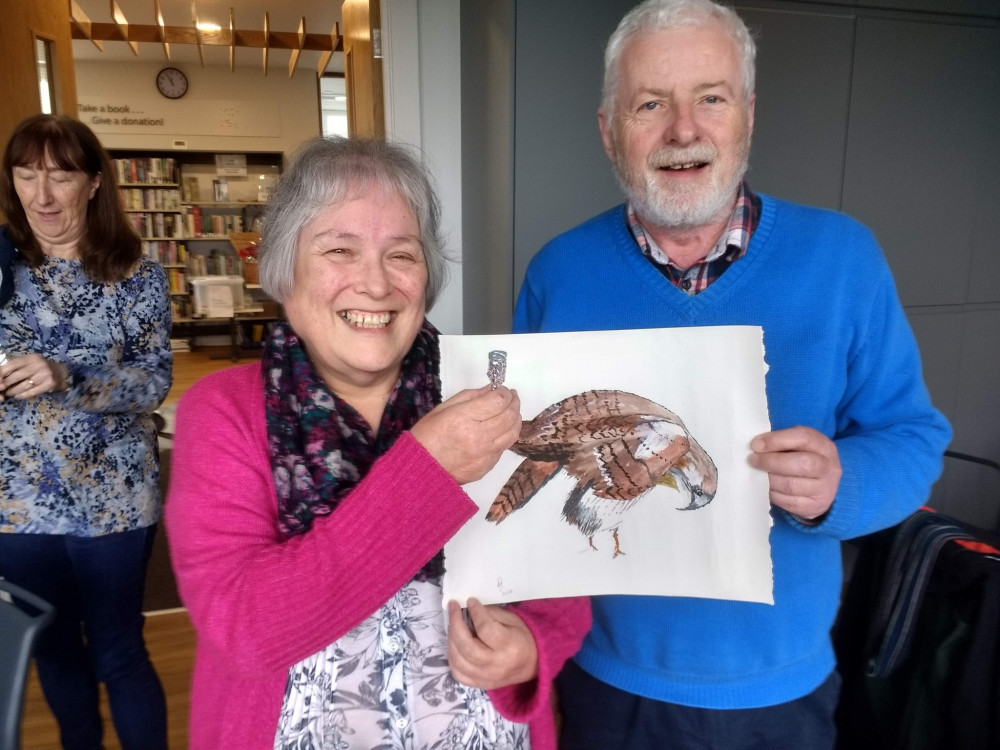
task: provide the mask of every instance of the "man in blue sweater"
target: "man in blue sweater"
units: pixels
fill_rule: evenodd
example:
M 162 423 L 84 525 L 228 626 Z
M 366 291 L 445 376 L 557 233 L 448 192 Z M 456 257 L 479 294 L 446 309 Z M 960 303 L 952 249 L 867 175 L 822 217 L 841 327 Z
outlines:
M 840 541 L 894 525 L 921 505 L 938 475 L 951 428 L 931 404 L 922 379 L 919 355 L 883 255 L 868 229 L 846 216 L 753 193 L 745 181 L 754 112 L 754 43 L 737 14 L 708 0 L 648 0 L 628 13 L 608 42 L 599 126 L 628 201 L 553 239 L 532 259 L 515 311 L 514 331 L 523 332 L 757 324 L 763 328 L 768 370 L 766 388 L 773 431 L 755 438 L 748 448 L 749 464 L 768 473 L 773 521 L 771 536 L 775 605 L 705 599 L 622 596 L 594 597 L 594 628 L 558 682 L 563 712 L 562 748 L 697 748 L 809 750 L 834 747 L 833 713 L 840 687 L 829 633 L 837 610 L 842 576 Z

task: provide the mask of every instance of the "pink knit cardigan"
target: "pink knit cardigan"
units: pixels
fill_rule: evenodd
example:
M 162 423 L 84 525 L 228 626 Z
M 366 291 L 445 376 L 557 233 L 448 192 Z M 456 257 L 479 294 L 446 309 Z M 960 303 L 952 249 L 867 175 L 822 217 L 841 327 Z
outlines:
M 275 491 L 268 458 L 261 367 L 258 363 L 225 369 L 198 382 L 184 397 L 178 407 L 165 526 L 180 592 L 198 636 L 191 698 L 190 750 L 263 750 L 272 748 L 289 667 L 348 633 L 389 599 L 478 509 L 468 496 L 407 432 L 329 516 L 317 519 L 311 532 L 285 541 L 277 532 Z M 534 634 L 540 658 L 537 680 L 489 692 L 499 711 L 511 720 L 530 723 L 532 750 L 554 750 L 556 742 L 550 695 L 552 681 L 566 660 L 575 653 L 590 625 L 590 607 L 587 598 L 527 601 L 515 608 Z

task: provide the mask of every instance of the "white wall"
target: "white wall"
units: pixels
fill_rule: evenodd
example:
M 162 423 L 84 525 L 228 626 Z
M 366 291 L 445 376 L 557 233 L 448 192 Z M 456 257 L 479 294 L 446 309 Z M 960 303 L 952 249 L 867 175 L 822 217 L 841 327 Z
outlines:
M 271 70 L 266 77 L 259 68 L 238 68 L 232 73 L 227 66 L 197 66 L 177 64 L 189 78 L 189 91 L 180 100 L 172 101 L 161 96 L 155 89 L 155 75 L 166 63 L 137 61 L 128 63 L 76 61 L 77 97 L 81 104 L 107 102 L 142 107 L 144 102 L 155 108 L 158 116 L 165 114 L 165 126 L 144 126 L 131 128 L 132 132 L 110 132 L 89 120 L 96 114 L 80 111 L 79 118 L 93 128 L 107 148 L 173 149 L 175 140 L 185 141 L 188 150 L 231 152 L 283 152 L 288 156 L 302 141 L 320 134 L 320 109 L 316 71 L 299 69 L 291 79 L 283 69 Z M 232 102 L 238 107 L 242 104 L 248 113 L 261 112 L 267 115 L 267 123 L 252 122 L 206 125 L 212 119 L 218 119 L 219 102 Z
M 386 111 L 386 132 L 388 140 L 410 145 L 419 150 L 435 182 L 442 209 L 442 220 L 448 254 L 457 262 L 451 265 L 450 280 L 428 318 L 443 334 L 462 334 L 462 285 L 461 268 L 463 241 L 462 230 L 460 74 L 460 23 L 459 0 L 382 0 L 381 8 L 385 57 L 383 68 Z

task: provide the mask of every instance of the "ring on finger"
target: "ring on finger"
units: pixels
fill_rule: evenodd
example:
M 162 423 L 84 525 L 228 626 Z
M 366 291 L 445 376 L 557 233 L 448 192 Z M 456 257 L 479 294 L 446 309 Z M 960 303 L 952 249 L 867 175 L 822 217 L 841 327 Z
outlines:
M 28 377 L 27 382 L 31 387 L 35 387 L 36 384 L 34 380 Z

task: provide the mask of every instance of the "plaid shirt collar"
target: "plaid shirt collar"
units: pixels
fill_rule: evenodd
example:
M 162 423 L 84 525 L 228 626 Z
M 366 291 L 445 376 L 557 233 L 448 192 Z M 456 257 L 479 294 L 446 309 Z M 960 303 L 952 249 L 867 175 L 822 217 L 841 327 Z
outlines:
M 761 201 L 750 189 L 745 180 L 741 185 L 730 223 L 708 255 L 687 269 L 678 268 L 668 257 L 646 234 L 639 222 L 631 204 L 626 205 L 626 219 L 630 230 L 643 254 L 676 286 L 689 295 L 693 295 L 702 291 L 721 276 L 730 265 L 744 256 L 751 237 L 759 221 Z

